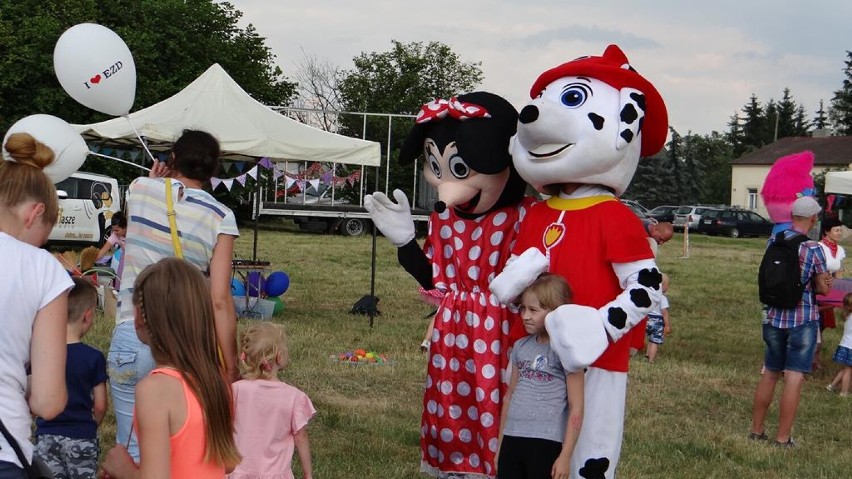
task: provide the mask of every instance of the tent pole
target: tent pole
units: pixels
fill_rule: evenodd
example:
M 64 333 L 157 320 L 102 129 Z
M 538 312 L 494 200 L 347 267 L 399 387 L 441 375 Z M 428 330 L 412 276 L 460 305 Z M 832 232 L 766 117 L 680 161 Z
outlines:
M 368 312 L 369 318 L 369 325 L 372 329 L 374 321 L 374 316 L 378 310 L 377 309 L 377 303 L 375 294 L 377 246 L 377 229 L 374 224 L 372 228 L 372 235 L 371 239 L 372 243 L 371 248 L 371 285 L 370 294 L 372 305 Z M 379 177 L 380 167 L 377 167 L 376 176 L 376 191 L 379 191 Z
M 261 184 L 260 180 L 261 176 L 258 171 L 257 188 L 255 192 L 255 207 L 254 216 L 253 239 L 253 244 L 252 261 L 255 262 L 257 261 L 258 233 L 259 221 L 259 213 L 261 197 Z

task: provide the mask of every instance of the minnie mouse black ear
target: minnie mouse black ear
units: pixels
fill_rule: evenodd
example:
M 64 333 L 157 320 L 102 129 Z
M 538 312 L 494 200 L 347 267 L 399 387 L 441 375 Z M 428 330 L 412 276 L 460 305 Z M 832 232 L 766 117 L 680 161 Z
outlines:
M 95 209 L 101 209 L 103 206 L 103 201 L 100 194 L 96 192 L 92 193 L 91 198 L 94 204 Z

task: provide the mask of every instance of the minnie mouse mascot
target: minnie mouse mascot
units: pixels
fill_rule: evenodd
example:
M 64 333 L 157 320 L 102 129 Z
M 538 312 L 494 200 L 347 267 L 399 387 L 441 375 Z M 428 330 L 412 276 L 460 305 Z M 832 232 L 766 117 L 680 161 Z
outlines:
M 408 200 L 400 190 L 393 191 L 396 203 L 380 192 L 367 196 L 364 203 L 375 225 L 398 249 L 399 262 L 425 290 L 438 290 L 440 299 L 429 347 L 430 358 L 425 386 L 421 427 L 421 470 L 435 477 L 484 478 L 494 477 L 502 396 L 505 389 L 504 375 L 511 339 L 523 336 L 523 327 L 516 313 L 500 303 L 488 289 L 488 284 L 502 269 L 509 255 L 527 202 L 522 200 L 526 185 L 512 166 L 508 144 L 517 126 L 517 111 L 504 99 L 488 92 L 475 92 L 444 100 L 436 100 L 423 106 L 401 150 L 400 163 L 409 163 L 422 154 L 425 158 L 424 173 L 426 181 L 437 189 L 439 199 L 429 220 L 428 235 L 422 248 L 417 244 Z
M 530 90 L 532 101 L 521 110 L 512 149 L 513 162 L 522 178 L 539 191 L 553 196 L 531 207 L 523 220 L 513 252 L 516 256 L 490 286 L 503 303 L 510 302 L 529 284 L 521 278 L 534 278 L 540 269 L 528 260 L 544 258 L 550 272 L 564 275 L 573 290 L 575 304 L 560 306 L 545 319 L 553 348 L 567 372 L 585 369 L 585 409 L 581 432 L 572 459 L 571 478 L 614 478 L 622 442 L 630 337 L 624 335 L 659 302 L 661 277 L 640 220 L 616 198 L 626 190 L 641 157 L 651 156 L 663 147 L 668 129 L 666 105 L 653 85 L 636 72 L 618 46 L 610 45 L 602 56 L 581 57 L 542 73 Z

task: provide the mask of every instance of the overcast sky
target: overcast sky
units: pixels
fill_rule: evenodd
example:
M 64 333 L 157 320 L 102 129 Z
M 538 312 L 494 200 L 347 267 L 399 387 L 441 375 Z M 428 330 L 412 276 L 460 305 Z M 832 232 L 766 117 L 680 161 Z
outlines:
M 644 0 L 600 0 L 593 2 L 571 2 L 567 0 L 437 0 L 416 2 L 384 0 L 230 0 L 244 14 L 242 26 L 252 23 L 271 49 L 285 74 L 291 78 L 305 53 L 346 69 L 353 68 L 352 58 L 362 52 L 385 52 L 391 48 L 391 41 L 440 41 L 450 46 L 465 62 L 480 62 L 485 76 L 481 89 L 504 96 L 519 109 L 528 102 L 528 90 L 540 72 L 582 55 L 600 55 L 609 43 L 618 43 L 634 67 L 657 87 L 667 103 L 671 125 L 682 134 L 724 131 L 731 116 L 755 93 L 762 103 L 781 97 L 784 87 L 790 87 L 794 100 L 805 106 L 810 121 L 823 98 L 827 109 L 834 91 L 841 88 L 846 50 L 852 50 L 852 0 L 787 1 L 783 0 L 714 0 L 710 1 Z

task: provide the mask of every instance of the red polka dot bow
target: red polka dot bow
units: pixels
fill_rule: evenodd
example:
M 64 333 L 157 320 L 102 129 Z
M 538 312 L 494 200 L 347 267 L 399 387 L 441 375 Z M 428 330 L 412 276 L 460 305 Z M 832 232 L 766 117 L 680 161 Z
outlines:
M 443 119 L 449 115 L 452 118 L 459 120 L 464 120 L 472 118 L 489 118 L 490 115 L 485 108 L 475 104 L 463 102 L 452 96 L 449 100 L 443 99 L 437 99 L 428 103 L 423 105 L 416 118 L 415 122 L 418 124 L 426 123 L 430 121 Z

